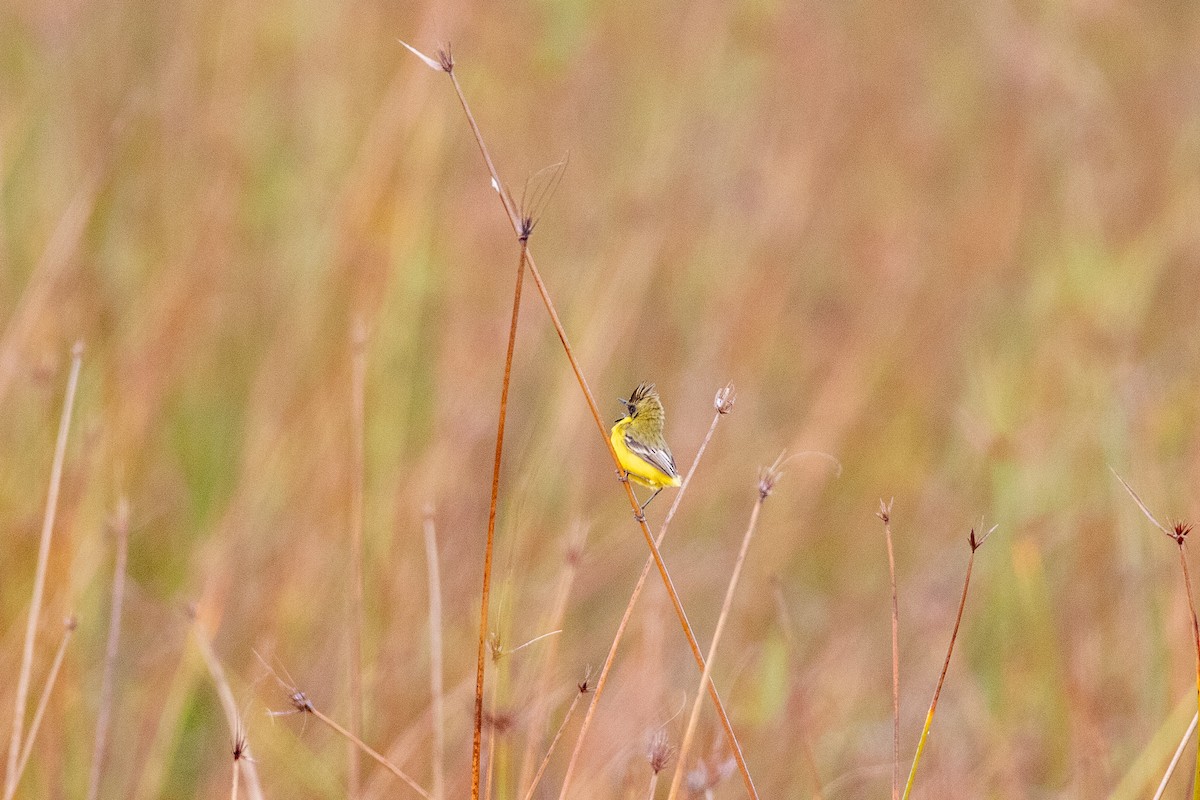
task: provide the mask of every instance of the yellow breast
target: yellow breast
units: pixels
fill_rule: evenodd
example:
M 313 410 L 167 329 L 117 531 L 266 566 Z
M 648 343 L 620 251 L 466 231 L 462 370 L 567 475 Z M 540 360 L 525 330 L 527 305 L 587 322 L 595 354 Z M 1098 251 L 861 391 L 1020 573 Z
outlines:
M 625 432 L 630 420 L 626 418 L 616 423 L 611 430 L 610 439 L 622 469 L 638 484 L 655 489 L 679 486 L 681 482 L 680 477 L 668 475 L 629 449 L 625 442 Z

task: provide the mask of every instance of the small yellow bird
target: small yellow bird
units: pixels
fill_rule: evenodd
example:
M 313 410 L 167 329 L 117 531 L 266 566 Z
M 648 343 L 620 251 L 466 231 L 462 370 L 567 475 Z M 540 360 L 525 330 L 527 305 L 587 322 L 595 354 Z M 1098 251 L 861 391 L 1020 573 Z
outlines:
M 642 511 L 663 488 L 681 486 L 681 479 L 669 447 L 663 435 L 665 413 L 659 396 L 653 384 L 640 383 L 628 400 L 620 400 L 627 413 L 612 426 L 610 439 L 621 466 L 628 478 L 655 491 L 647 501 L 641 505 Z

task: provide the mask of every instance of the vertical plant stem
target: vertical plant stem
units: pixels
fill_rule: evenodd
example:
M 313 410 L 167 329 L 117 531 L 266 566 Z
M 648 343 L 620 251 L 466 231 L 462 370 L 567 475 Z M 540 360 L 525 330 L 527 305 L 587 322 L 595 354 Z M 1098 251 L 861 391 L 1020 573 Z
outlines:
M 232 778 L 231 793 L 231 800 L 238 800 L 240 772 L 240 759 L 234 759 L 233 762 Z
M 23 745 L 18 762 L 12 775 L 13 779 L 5 791 L 4 800 L 12 800 L 31 753 L 36 736 L 48 705 L 49 698 L 54 687 L 63 661 L 68 644 L 77 625 L 77 619 L 72 614 L 64 623 L 64 632 L 47 677 L 46 683 L 32 719 L 28 734 Z
M 915 776 L 926 744 L 938 703 L 963 615 L 976 551 L 990 533 L 990 531 L 977 541 L 974 529 L 969 535 L 970 553 L 962 593 L 948 649 L 922 731 L 903 795 L 904 800 L 908 800 L 915 782 Z
M 78 340 L 72 350 L 72 361 L 61 414 L 42 527 L 30 609 L 26 627 L 22 656 L 15 697 L 15 704 L 6 775 L 6 794 L 15 791 L 18 761 L 23 737 L 23 725 L 26 712 L 37 626 L 43 600 L 50 548 L 61 484 L 66 445 L 82 363 L 83 343 Z
M 528 790 L 524 796 L 524 800 L 532 800 L 535 791 L 548 765 L 557 745 L 574 713 L 580 699 L 586 693 L 587 683 L 586 678 L 574 696 L 571 703 L 550 744 L 531 782 Z
M 1181 526 L 1177 526 L 1177 530 L 1184 531 L 1177 534 L 1177 542 L 1181 568 L 1192 626 L 1193 640 L 1196 653 L 1196 673 L 1198 714 L 1200 714 L 1200 625 L 1195 608 L 1185 550 L 1185 541 L 1186 531 Z M 1197 756 L 1193 781 L 1193 800 L 1200 800 L 1200 739 L 1198 737 Z
M 894 550 L 890 521 L 892 503 L 885 503 L 880 499 L 880 510 L 877 514 L 884 525 L 888 559 L 891 594 L 892 693 L 893 705 L 893 757 L 892 794 L 893 800 L 899 800 L 899 750 L 900 730 L 898 640 L 898 602 Z
M 596 688 L 586 712 L 567 767 L 560 792 L 560 800 L 565 800 L 579 758 L 582 752 L 584 741 L 604 690 L 619 647 L 654 561 L 648 556 L 621 619 L 596 684 Z M 676 495 L 660 529 L 656 543 L 661 545 L 693 476 L 721 418 L 729 410 L 723 411 L 718 407 L 710 426 Z
M 733 598 L 764 501 L 773 488 L 777 476 L 776 467 L 771 467 L 760 481 L 759 490 L 728 585 L 699 684 L 676 761 L 676 766 L 667 800 L 676 800 L 686 768 L 686 761 L 696 732 L 705 685 L 710 681 L 715 655 L 731 610 Z
M 488 718 L 489 716 L 486 774 L 482 796 L 486 800 L 491 800 L 496 758 L 496 741 L 499 731 L 499 727 L 497 711 L 497 698 L 499 690 L 499 675 L 494 675 L 491 685 L 488 704 Z M 492 653 L 493 667 L 499 662 L 499 651 L 496 647 Z
M 522 758 L 522 767 L 517 786 L 519 790 L 514 796 L 524 796 L 534 779 L 534 764 L 537 751 L 541 746 L 550 711 L 552 693 L 550 688 L 556 666 L 557 644 L 557 640 L 548 644 L 533 686 L 534 695 L 528 715 L 526 748 Z M 587 526 L 578 525 L 569 536 L 554 601 L 545 629 L 554 630 L 561 629 L 573 583 L 577 574 L 580 557 L 587 534 Z M 579 687 L 581 692 L 587 691 L 587 678 Z M 552 751 L 557 741 L 551 744 Z M 558 735 L 562 733 L 561 726 Z
M 99 706 L 87 795 L 87 800 L 95 800 L 98 796 L 100 783 L 107 752 L 108 735 L 110 730 L 114 677 L 119 645 L 128 549 L 129 521 L 129 504 L 127 498 L 122 497 L 118 502 L 114 523 L 114 531 L 116 535 L 116 549 L 110 611 L 110 620 L 99 699 Z
M 522 240 L 513 298 L 513 304 L 500 399 L 489 511 L 482 580 L 480 622 L 478 642 L 472 754 L 472 800 L 480 800 L 480 772 L 484 682 L 487 647 L 488 617 L 490 598 L 491 574 L 495 528 L 508 397 L 524 276 L 528 253 L 527 242 Z
M 444 670 L 443 659 L 443 625 L 441 588 L 437 541 L 432 509 L 427 509 L 424 522 L 424 531 L 429 591 L 429 616 L 432 722 L 433 731 L 432 754 L 432 768 L 433 778 L 432 795 L 435 800 L 444 800 L 445 794 L 444 762 L 445 758 Z
M 210 639 L 199 623 L 193 623 L 193 638 L 209 673 L 216 690 L 232 736 L 236 742 L 243 734 L 242 725 L 235 699 L 224 670 L 212 646 Z M 240 760 L 244 762 L 247 790 L 252 800 L 263 800 L 264 796 L 248 742 L 241 746 L 242 755 Z
M 361 737 L 363 729 L 363 693 L 362 688 L 364 611 L 364 562 L 365 426 L 366 327 L 362 319 L 357 319 L 352 334 L 351 416 L 351 469 L 350 536 L 351 552 L 350 623 L 348 627 L 350 716 L 350 731 Z M 347 746 L 349 800 L 358 800 L 361 794 L 361 774 L 358 748 Z
M 559 317 L 531 253 L 526 250 L 523 255 L 588 406 L 600 436 L 612 459 L 615 469 L 620 473 L 620 462 L 609 438 L 592 393 L 577 361 Z M 699 670 L 703 673 L 704 659 L 681 602 L 630 484 L 626 479 L 623 484 L 631 507 L 659 573 Z M 500 189 L 502 184 L 454 71 L 450 52 L 443 50 L 437 62 L 417 53 L 427 65 L 438 63 L 449 77 L 472 130 L 504 209 L 515 232 L 522 234 L 522 222 L 507 193 Z M 715 685 L 709 680 L 708 691 L 728 739 L 730 747 L 749 796 L 757 800 L 758 796 L 737 738 Z M 473 744 L 472 800 L 478 800 L 480 732 L 482 705 L 483 654 L 484 644 L 481 637 L 479 653 L 478 682 L 476 700 L 476 731 Z

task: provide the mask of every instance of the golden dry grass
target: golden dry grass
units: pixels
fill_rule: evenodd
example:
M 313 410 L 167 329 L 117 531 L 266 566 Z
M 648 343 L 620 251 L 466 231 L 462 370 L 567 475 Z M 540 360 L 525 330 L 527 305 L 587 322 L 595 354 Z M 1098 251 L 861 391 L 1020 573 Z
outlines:
M 845 468 L 837 479 L 823 460 L 796 460 L 763 511 L 713 670 L 762 797 L 811 797 L 807 746 L 827 797 L 886 796 L 892 770 L 890 583 L 877 502 L 891 496 L 900 615 L 901 759 L 912 754 L 952 624 L 967 558 L 966 531 L 981 515 L 1001 528 L 978 557 L 962 628 L 914 797 L 1149 797 L 1190 716 L 1195 659 L 1173 545 L 1150 530 L 1108 469 L 1114 466 L 1162 517 L 1200 518 L 1200 12 L 1188 3 L 931 4 L 427 4 L 11 3 L 0 9 L 0 674 L 17 675 L 71 344 L 86 341 L 33 666 L 36 698 L 70 612 L 79 618 L 17 797 L 82 796 L 87 788 L 105 657 L 116 538 L 110 523 L 123 495 L 130 501 L 128 576 L 101 797 L 228 797 L 232 741 L 218 695 L 190 633 L 192 606 L 241 703 L 259 778 L 268 797 L 345 797 L 346 743 L 312 720 L 264 713 L 291 707 L 256 652 L 333 718 L 348 725 L 354 323 L 366 320 L 363 739 L 427 788 L 433 784 L 425 507 L 436 524 L 444 602 L 447 798 L 468 794 L 476 625 L 492 451 L 517 249 L 450 87 L 397 44 L 453 42 L 458 74 L 502 174 L 518 194 L 526 175 L 570 152 L 570 167 L 533 238 L 540 268 L 602 409 L 642 379 L 658 383 L 677 460 L 689 464 L 711 420 L 713 392 L 733 380 L 739 402 L 713 438 L 663 550 L 702 647 L 710 640 L 762 466 L 783 449 L 831 452 Z M 527 284 L 517 340 L 498 516 L 491 626 L 510 649 L 557 626 L 564 632 L 497 661 L 496 798 L 519 797 L 588 668 L 601 664 L 646 552 L 546 314 Z M 677 745 L 699 675 L 656 578 L 634 615 L 575 780 L 579 797 L 643 797 L 651 777 L 645 749 L 663 724 Z M 408 791 L 364 757 L 365 797 Z M 577 723 L 571 723 L 541 783 L 555 797 Z M 704 706 L 694 755 L 711 756 L 718 729 Z M 16 681 L 0 681 L 0 730 L 9 730 Z M 716 786 L 718 797 L 742 796 L 736 775 Z

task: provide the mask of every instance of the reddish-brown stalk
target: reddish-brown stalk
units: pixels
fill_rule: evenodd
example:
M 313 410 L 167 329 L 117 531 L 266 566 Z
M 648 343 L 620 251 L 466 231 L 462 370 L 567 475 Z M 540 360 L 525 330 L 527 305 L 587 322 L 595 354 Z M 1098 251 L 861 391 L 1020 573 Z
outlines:
M 551 298 L 537 268 L 531 252 L 525 252 L 525 260 L 586 401 L 602 440 L 620 475 L 620 462 L 610 440 L 591 391 L 575 356 Z M 440 69 L 448 75 L 469 123 L 505 211 L 515 232 L 522 236 L 524 225 L 511 200 L 503 190 L 498 175 L 454 71 L 454 63 L 448 47 L 440 51 L 436 61 L 404 44 L 432 68 Z M 704 670 L 704 659 L 675 587 L 640 508 L 640 504 L 628 480 L 623 480 L 623 484 L 631 507 L 667 592 L 699 670 Z M 708 691 L 728 739 L 733 755 L 749 796 L 757 800 L 758 796 L 735 733 L 715 685 L 709 680 Z M 479 730 L 482 707 L 482 666 L 478 680 L 475 742 L 473 746 L 472 787 L 472 800 L 479 800 Z M 481 639 L 479 658 L 482 664 L 483 644 Z
M 72 350 L 72 360 L 59 425 L 39 545 L 38 557 L 15 697 L 15 704 L 6 775 L 6 793 L 15 792 L 18 762 L 24 736 L 23 729 L 30 685 L 33 654 L 38 622 L 43 601 L 50 548 L 61 484 L 66 445 L 82 363 L 83 343 L 78 340 Z
M 900 734 L 898 641 L 898 603 L 893 539 L 890 524 L 892 501 L 885 503 L 881 498 L 880 509 L 877 514 L 884 524 L 888 558 L 891 594 L 892 689 L 893 701 L 893 761 L 892 794 L 893 800 L 899 800 L 899 744 Z
M 611 669 L 615 661 L 616 654 L 654 561 L 652 557 L 648 557 L 636 583 L 621 619 L 596 684 L 596 689 L 590 702 L 583 721 L 565 773 L 559 797 L 564 800 L 571 783 L 576 765 L 582 752 L 584 741 L 605 686 Z M 709 428 L 699 448 L 667 513 L 655 543 L 661 546 L 670 525 L 695 472 L 721 418 L 732 410 L 735 400 L 731 383 L 717 392 L 714 401 L 715 414 Z
M 523 238 L 521 242 L 514 293 L 510 328 L 507 346 L 500 399 L 489 511 L 482 580 L 480 622 L 478 643 L 472 755 L 472 800 L 478 800 L 480 788 L 480 770 L 482 735 L 484 684 L 492 562 L 501 465 L 509 388 L 518 322 L 523 280 L 528 254 L 527 238 Z
M 961 597 L 948 649 L 918 744 L 903 796 L 904 800 L 908 800 L 914 784 L 916 772 L 925 747 L 949 665 L 954 646 L 963 616 L 976 552 L 996 528 L 994 527 L 986 532 L 982 537 L 977 539 L 975 529 L 970 530 L 968 539 L 970 553 Z
M 351 619 L 348 627 L 350 717 L 350 730 L 357 736 L 361 736 L 363 728 L 362 672 L 363 666 L 364 551 L 363 547 L 365 480 L 365 392 L 367 335 L 365 323 L 359 318 L 354 324 L 352 335 L 351 414 L 351 480 L 350 507 L 351 581 L 349 602 Z M 361 795 L 361 769 L 358 749 L 348 744 L 347 751 L 348 771 L 347 780 L 349 800 L 358 800 Z
M 697 728 L 704 686 L 710 679 L 716 652 L 731 610 L 733 597 L 737 587 L 749 546 L 755 532 L 761 510 L 766 498 L 771 494 L 780 476 L 780 467 L 785 458 L 781 455 L 774 464 L 762 471 L 758 485 L 758 496 L 754 504 L 738 555 L 731 575 L 705 663 L 700 682 L 685 731 L 676 762 L 676 767 L 667 800 L 675 800 L 681 787 L 687 759 Z

